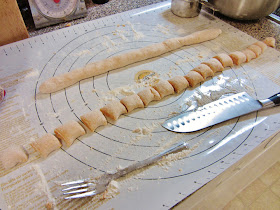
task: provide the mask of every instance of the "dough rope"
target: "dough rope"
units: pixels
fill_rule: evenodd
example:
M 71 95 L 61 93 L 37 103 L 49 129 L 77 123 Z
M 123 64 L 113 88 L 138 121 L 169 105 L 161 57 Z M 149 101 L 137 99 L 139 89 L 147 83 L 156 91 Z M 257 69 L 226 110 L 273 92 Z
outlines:
M 184 37 L 172 38 L 164 41 L 164 42 L 151 45 L 140 49 L 134 50 L 130 52 L 118 55 L 102 60 L 91 63 L 86 65 L 85 67 L 76 69 L 64 74 L 53 77 L 47 80 L 40 85 L 39 90 L 42 93 L 52 93 L 70 86 L 84 79 L 88 78 L 105 73 L 111 70 L 119 68 L 141 61 L 158 56 L 181 47 L 189 45 L 196 44 L 210 40 L 215 38 L 220 35 L 222 31 L 219 29 L 208 29 L 200 31 L 191 34 Z

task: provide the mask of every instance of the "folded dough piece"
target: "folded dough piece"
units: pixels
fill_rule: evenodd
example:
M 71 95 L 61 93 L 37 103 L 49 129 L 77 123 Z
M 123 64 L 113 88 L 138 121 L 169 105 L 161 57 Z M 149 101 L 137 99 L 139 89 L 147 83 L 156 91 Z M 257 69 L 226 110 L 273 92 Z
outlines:
M 188 74 L 184 76 L 188 81 L 191 87 L 194 87 L 198 84 L 204 81 L 203 77 L 198 72 L 194 71 L 190 71 L 189 73 L 188 71 Z
M 52 93 L 72 85 L 83 79 L 84 79 L 105 73 L 111 70 L 126 66 L 130 64 L 148 59 L 154 57 L 158 56 L 165 53 L 183 46 L 200 43 L 206 41 L 213 39 L 220 35 L 222 31 L 219 29 L 208 29 L 196 32 L 185 37 L 173 38 L 157 44 L 152 45 L 126 53 L 114 56 L 107 59 L 102 60 L 91 63 L 82 68 L 76 69 L 66 73 L 51 78 L 44 82 L 40 85 L 39 90 L 42 93 Z
M 271 37 L 268 37 L 263 40 L 263 41 L 266 45 L 270 47 L 275 48 L 275 38 Z
M 126 108 L 128 112 L 130 112 L 137 108 L 144 108 L 144 104 L 140 97 L 136 94 L 132 94 L 134 95 L 127 96 L 121 99 L 120 101 Z
M 221 63 L 218 59 L 214 58 L 212 58 L 206 61 L 202 62 L 202 64 L 204 64 L 210 67 L 210 68 L 214 73 L 223 71 L 224 69 L 223 65 Z
M 58 149 L 62 146 L 59 140 L 53 135 L 49 133 L 47 133 L 40 138 L 30 143 L 30 144 L 34 149 L 35 151 L 39 152 L 42 157 L 45 158 L 52 152 Z
M 258 57 L 262 54 L 262 50 L 261 47 L 258 46 L 253 44 L 253 45 L 248 46 L 247 48 L 253 51 L 256 55 L 256 57 Z
M 212 58 L 215 58 L 222 64 L 224 68 L 227 67 L 231 67 L 233 66 L 233 62 L 231 58 L 228 54 L 224 53 L 221 53 L 217 55 Z
M 152 101 L 156 100 L 160 100 L 161 98 L 159 94 L 154 88 L 150 87 L 148 87 L 141 91 L 137 94 L 140 98 L 144 104 L 144 106 L 146 106 Z
M 256 45 L 260 47 L 262 51 L 263 54 L 266 49 L 267 49 L 267 45 L 265 43 L 261 41 L 258 41 L 252 45 Z
M 15 166 L 20 163 L 26 162 L 28 160 L 28 156 L 26 151 L 25 150 L 22 146 L 14 145 L 13 145 L 9 147 L 8 148 L 1 152 L 0 157 L 0 161 L 2 165 L 5 169 L 9 169 Z
M 120 101 L 116 100 L 114 100 L 100 109 L 100 110 L 106 117 L 111 119 L 115 121 L 121 116 L 119 115 L 125 114 L 127 113 L 127 109 L 125 107 Z
M 94 132 L 96 128 L 100 126 L 104 126 L 107 125 L 107 121 L 105 117 L 101 111 L 97 109 L 85 114 L 80 117 L 82 122 L 89 128 L 91 132 Z
M 162 98 L 169 95 L 174 94 L 174 89 L 172 85 L 166 80 L 160 80 L 157 84 L 152 87 L 159 93 L 161 98 Z
M 245 54 L 243 52 L 239 51 L 236 51 L 229 54 L 229 55 L 232 59 L 234 64 L 237 65 L 239 65 L 245 62 L 246 62 L 247 58 Z
M 176 76 L 171 79 L 167 81 L 173 86 L 173 87 L 176 93 L 179 93 L 188 87 L 189 87 L 189 83 L 184 76 Z
M 214 72 L 212 71 L 210 67 L 205 64 L 201 64 L 199 65 L 193 69 L 191 70 L 194 71 L 198 72 L 202 76 L 204 80 L 209 77 L 214 76 Z
M 246 62 L 252 61 L 251 60 L 256 58 L 256 54 L 251 50 L 247 48 L 248 49 L 243 50 L 242 53 L 244 53 L 246 56 Z
M 59 127 L 54 130 L 55 135 L 65 143 L 67 147 L 70 147 L 73 143 L 75 139 L 85 134 L 86 133 L 83 127 L 77 122 L 73 120 L 72 120 L 68 122 Z

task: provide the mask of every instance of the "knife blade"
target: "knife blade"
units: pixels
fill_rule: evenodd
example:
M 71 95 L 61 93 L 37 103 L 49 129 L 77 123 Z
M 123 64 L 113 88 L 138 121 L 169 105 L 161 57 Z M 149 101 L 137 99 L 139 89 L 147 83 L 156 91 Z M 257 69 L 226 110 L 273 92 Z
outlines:
M 202 129 L 225 121 L 231 119 L 265 108 L 267 108 L 275 106 L 280 105 L 280 92 L 266 99 L 262 100 L 256 100 L 249 95 L 245 92 L 235 94 L 216 101 L 210 103 L 198 108 L 197 110 L 193 111 L 186 112 L 178 115 L 167 120 L 162 124 L 163 127 L 171 131 L 178 132 L 192 132 L 197 131 Z

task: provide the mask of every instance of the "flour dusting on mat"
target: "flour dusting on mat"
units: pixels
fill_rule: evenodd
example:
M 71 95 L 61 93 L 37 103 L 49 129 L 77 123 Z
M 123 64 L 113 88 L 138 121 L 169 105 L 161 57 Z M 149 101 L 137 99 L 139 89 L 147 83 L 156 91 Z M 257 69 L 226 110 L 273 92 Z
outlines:
M 142 32 L 138 32 L 134 27 L 134 25 L 130 22 L 128 20 L 127 24 L 131 27 L 131 29 L 133 32 L 134 36 L 134 40 L 138 40 L 145 37 L 145 36 Z
M 168 35 L 170 34 L 170 30 L 166 27 L 160 24 L 159 23 L 156 27 L 156 29 L 160 31 L 162 33 Z
M 53 209 L 57 209 L 55 205 L 55 200 L 51 193 L 51 191 L 49 187 L 45 176 L 39 165 L 35 164 L 34 165 L 33 163 L 32 168 L 35 170 L 39 176 L 41 181 L 41 185 L 40 189 L 46 194 L 48 198 L 48 202 L 46 203 L 46 207 L 48 207 L 48 206 L 52 208 Z

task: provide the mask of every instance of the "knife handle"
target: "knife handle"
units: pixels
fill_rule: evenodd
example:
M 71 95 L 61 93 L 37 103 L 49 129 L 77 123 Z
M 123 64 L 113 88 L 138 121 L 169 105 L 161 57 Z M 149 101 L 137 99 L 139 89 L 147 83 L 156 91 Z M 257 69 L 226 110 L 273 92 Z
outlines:
M 268 98 L 270 100 L 274 103 L 275 107 L 276 106 L 280 105 L 280 92 Z

